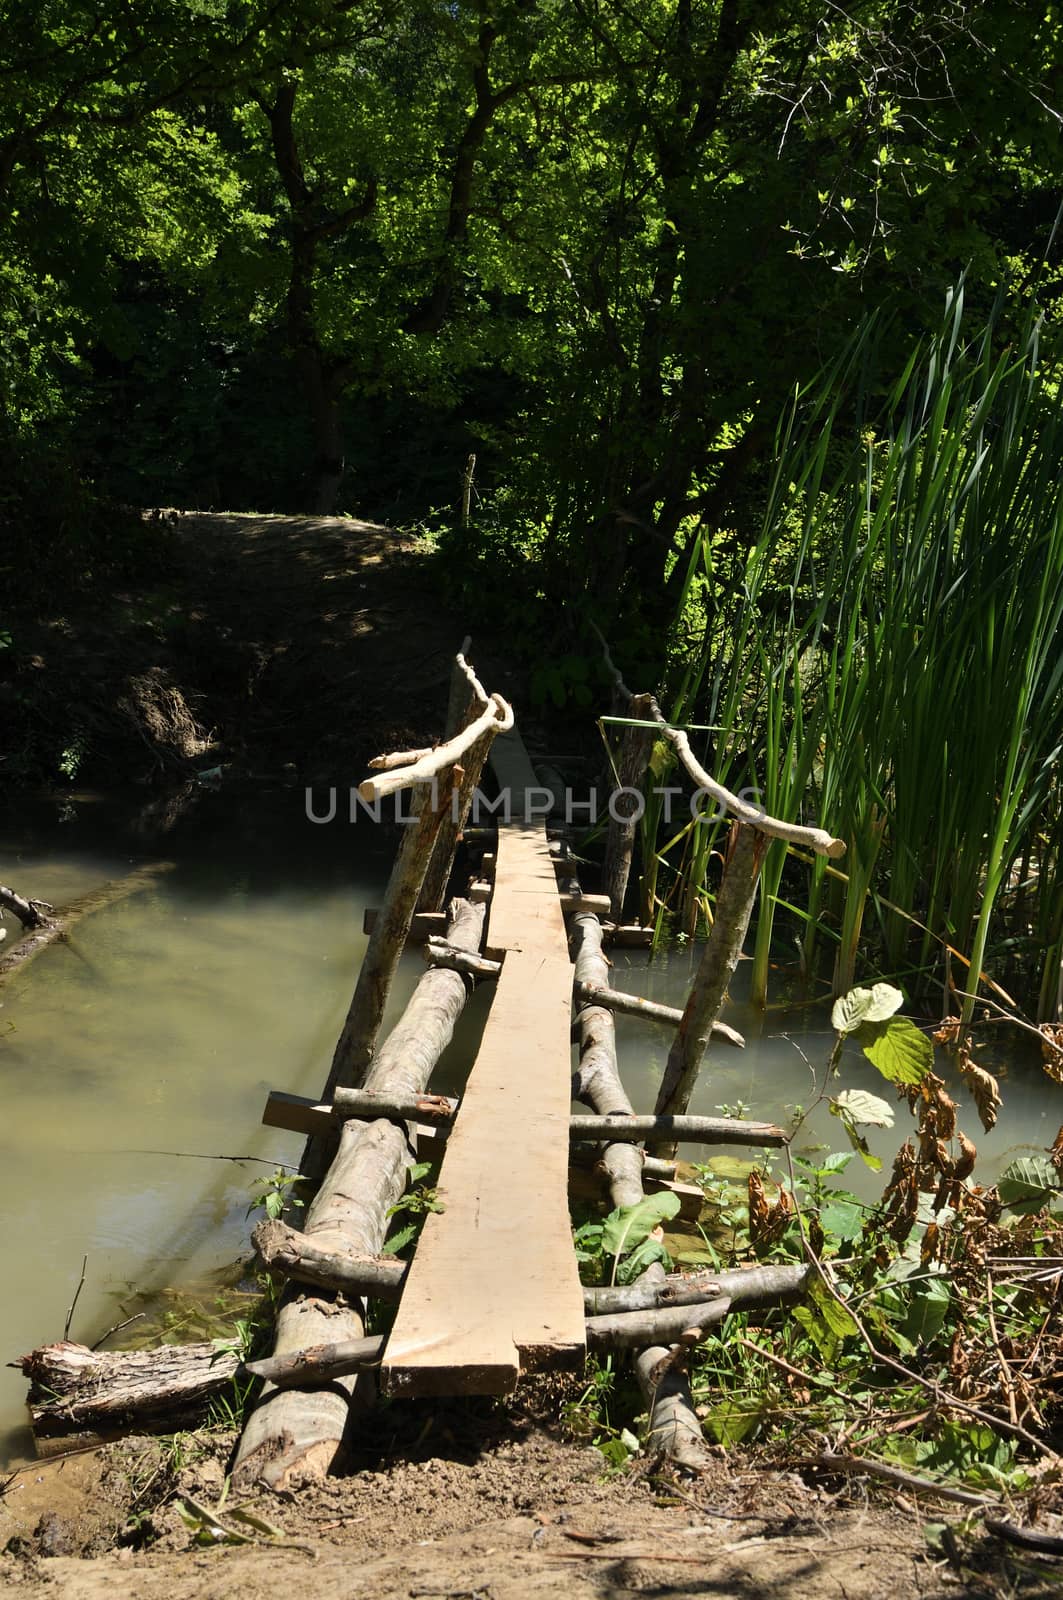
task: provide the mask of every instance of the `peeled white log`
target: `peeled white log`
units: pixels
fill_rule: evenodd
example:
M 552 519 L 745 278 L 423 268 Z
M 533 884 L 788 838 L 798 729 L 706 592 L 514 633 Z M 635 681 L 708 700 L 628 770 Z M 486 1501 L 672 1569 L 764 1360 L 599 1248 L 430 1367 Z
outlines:
M 368 803 L 405 788 L 427 784 L 456 763 L 487 733 L 495 734 L 506 731 L 514 725 L 513 710 L 500 695 L 494 694 L 485 710 L 454 737 L 412 763 L 363 781 L 358 788 L 359 795 Z
M 338 1152 L 307 1215 L 305 1231 L 318 1249 L 378 1256 L 389 1228 L 390 1210 L 400 1200 L 414 1156 L 404 1126 L 392 1121 L 350 1122 L 343 1124 Z M 291 1396 L 266 1388 L 247 1421 L 234 1468 L 234 1478 L 243 1485 L 261 1481 L 276 1489 L 326 1475 L 338 1458 L 351 1418 L 374 1398 L 373 1385 L 351 1378 Z M 376 1056 L 363 1086 L 371 1091 L 419 1095 L 450 1038 L 468 994 L 461 975 L 433 967 L 422 976 L 403 1015 Z M 313 1345 L 360 1338 L 365 1333 L 360 1310 L 317 1295 L 285 1302 L 278 1316 L 275 1350 L 280 1357 Z M 483 910 L 463 901 L 452 902 L 447 938 L 452 944 L 477 949 L 482 936 Z

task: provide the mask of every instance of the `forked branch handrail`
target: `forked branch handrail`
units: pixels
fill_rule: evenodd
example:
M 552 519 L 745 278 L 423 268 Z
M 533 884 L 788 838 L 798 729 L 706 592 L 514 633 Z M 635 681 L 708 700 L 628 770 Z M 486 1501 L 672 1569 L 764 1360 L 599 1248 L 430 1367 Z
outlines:
M 669 724 L 653 696 L 644 697 L 653 720 L 645 726 L 654 726 L 673 746 L 685 771 L 699 789 L 707 793 L 735 817 L 766 836 L 812 849 L 816 854 L 836 859 L 846 852 L 846 842 L 823 829 L 793 824 L 774 817 L 736 795 L 709 775 L 694 756 L 686 733 Z M 590 625 L 600 641 L 606 665 L 621 696 L 629 703 L 638 698 L 626 685 L 612 658 L 605 638 L 592 620 Z
M 402 789 L 428 783 L 456 762 L 485 734 L 506 732 L 514 726 L 514 714 L 509 703 L 496 693 L 489 697 L 485 710 L 457 735 L 428 752 L 409 752 L 418 757 L 409 764 L 366 779 L 358 786 L 358 793 L 364 801 L 371 802 Z M 389 759 L 382 756 L 369 764 L 374 766 Z

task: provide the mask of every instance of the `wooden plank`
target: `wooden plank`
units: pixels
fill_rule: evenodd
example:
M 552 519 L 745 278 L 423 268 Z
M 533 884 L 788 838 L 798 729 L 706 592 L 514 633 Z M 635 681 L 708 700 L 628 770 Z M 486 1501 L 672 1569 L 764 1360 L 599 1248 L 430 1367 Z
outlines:
M 519 822 L 500 830 L 495 887 L 489 909 L 485 951 L 488 956 L 499 960 L 509 952 L 527 952 L 567 968 L 570 986 L 573 972 L 568 961 L 566 929 L 547 841 L 542 826 Z
M 427 1216 L 381 1368 L 382 1387 L 394 1396 L 509 1392 L 525 1369 L 582 1365 L 586 1347 L 582 1294 L 572 1242 L 567 1199 L 571 1070 L 571 1003 L 573 976 L 553 862 L 543 822 L 533 820 L 536 780 L 522 742 L 516 733 L 495 738 L 490 758 L 513 820 L 499 826 L 495 892 L 490 906 L 486 953 L 504 961 L 479 1049 L 448 1141 L 436 1190 L 444 1209 Z M 511 1137 L 515 1125 L 522 1130 L 518 1146 Z
M 447 1147 L 436 1192 L 445 1209 L 426 1219 L 382 1367 L 384 1391 L 395 1396 L 509 1392 L 523 1370 L 544 1366 L 579 1366 L 585 1353 L 582 1296 L 571 1239 L 567 1202 L 571 969 L 568 962 L 524 951 L 507 956 L 480 1047 Z M 511 1138 L 515 1118 L 525 1133 L 518 1147 Z

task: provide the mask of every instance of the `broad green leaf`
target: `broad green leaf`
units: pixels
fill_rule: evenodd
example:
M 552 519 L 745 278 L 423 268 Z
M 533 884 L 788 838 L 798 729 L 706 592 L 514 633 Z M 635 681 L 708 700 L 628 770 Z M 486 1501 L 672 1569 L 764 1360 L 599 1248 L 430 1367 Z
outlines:
M 622 1261 L 617 1270 L 617 1282 L 622 1285 L 630 1284 L 650 1266 L 656 1262 L 661 1262 L 667 1267 L 671 1265 L 671 1259 L 667 1250 L 661 1242 L 652 1238 L 646 1238 Z
M 819 1213 L 820 1226 L 828 1240 L 832 1238 L 848 1241 L 860 1236 L 863 1226 L 863 1209 L 854 1202 L 843 1200 L 830 1201 L 822 1207 Z
M 1035 1155 L 1018 1159 L 1004 1171 L 996 1185 L 1001 1203 L 1022 1214 L 1032 1213 L 1045 1207 L 1060 1191 L 1060 1176 L 1047 1156 Z
M 893 1016 L 903 1002 L 903 995 L 891 985 L 877 982 L 872 988 L 855 987 L 835 1002 L 831 1016 L 832 1025 L 836 1032 L 846 1035 L 855 1031 L 864 1022 L 883 1022 Z
M 865 1055 L 887 1080 L 902 1084 L 918 1084 L 932 1068 L 934 1057 L 933 1043 L 910 1019 L 894 1018 L 887 1022 L 867 1022 L 861 1025 L 858 1038 Z
M 755 1162 L 728 1156 L 712 1157 L 706 1164 L 711 1168 L 713 1175 L 726 1178 L 738 1179 L 744 1182 L 747 1178 L 750 1171 L 756 1166 Z
M 603 1248 L 608 1255 L 620 1256 L 642 1242 L 659 1224 L 676 1216 L 680 1209 L 680 1200 L 675 1194 L 666 1191 L 647 1197 L 632 1207 L 618 1208 L 605 1219 L 602 1236 Z
M 384 1243 L 380 1253 L 384 1256 L 397 1254 L 416 1238 L 418 1231 L 417 1224 L 410 1224 L 400 1230 Z
M 740 1401 L 724 1400 L 709 1413 L 705 1426 L 717 1443 L 726 1446 L 739 1444 L 751 1434 L 760 1422 L 764 1407 L 758 1403 L 744 1403 Z
M 832 1115 L 841 1116 L 855 1126 L 893 1127 L 895 1120 L 894 1110 L 886 1101 L 863 1090 L 853 1089 L 842 1091 L 831 1100 Z M 851 1159 L 846 1153 L 846 1160 Z
M 941 1330 L 950 1304 L 950 1291 L 947 1283 L 941 1277 L 934 1277 L 912 1289 L 912 1300 L 910 1310 L 899 1326 L 903 1335 L 917 1346 L 924 1346 L 932 1341 Z
M 810 1286 L 810 1293 L 824 1322 L 833 1334 L 840 1338 L 845 1338 L 856 1334 L 860 1331 L 855 1321 L 848 1311 L 835 1299 L 818 1279 L 813 1279 Z

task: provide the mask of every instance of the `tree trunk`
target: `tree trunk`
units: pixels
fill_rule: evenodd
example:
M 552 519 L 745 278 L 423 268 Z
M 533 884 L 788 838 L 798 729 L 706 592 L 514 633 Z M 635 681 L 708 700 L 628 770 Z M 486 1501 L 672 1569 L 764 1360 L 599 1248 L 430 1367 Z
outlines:
M 405 1126 L 390 1121 L 349 1122 L 343 1125 L 338 1152 L 307 1215 L 305 1232 L 318 1250 L 378 1256 L 387 1235 L 391 1210 L 404 1192 L 408 1167 L 416 1160 Z M 376 1397 L 373 1382 L 348 1378 L 330 1386 L 290 1396 L 266 1388 L 246 1423 L 234 1467 L 234 1477 L 243 1485 L 260 1481 L 277 1490 L 326 1475 L 340 1455 L 352 1420 Z M 403 1015 L 375 1057 L 364 1083 L 366 1090 L 415 1096 L 423 1091 L 463 1008 L 469 991 L 461 975 L 435 967 L 423 974 Z M 361 1338 L 364 1334 L 361 1309 L 321 1295 L 287 1299 L 278 1316 L 275 1352 L 280 1357 L 316 1345 Z M 482 937 L 483 909 L 456 899 L 449 910 L 448 941 L 461 948 L 477 949 Z M 420 882 L 407 903 L 411 912 Z
M 669 1054 L 655 1109 L 659 1115 L 684 1114 L 689 1104 L 705 1052 L 736 967 L 751 916 L 766 839 L 749 824 L 735 823 L 732 827 L 730 846 L 716 905 L 715 918 L 683 1016 Z M 653 1144 L 653 1153 L 666 1157 L 675 1155 L 675 1140 L 659 1140 Z

